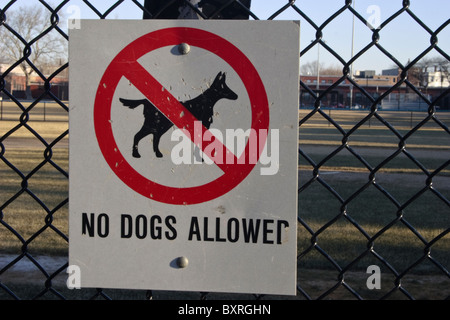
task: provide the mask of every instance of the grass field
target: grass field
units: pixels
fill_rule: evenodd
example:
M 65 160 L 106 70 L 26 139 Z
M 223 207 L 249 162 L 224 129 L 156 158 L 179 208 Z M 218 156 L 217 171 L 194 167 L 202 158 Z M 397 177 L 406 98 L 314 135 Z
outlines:
M 401 283 L 408 291 L 422 298 L 440 299 L 450 295 L 450 279 L 436 266 L 435 261 L 450 270 L 450 233 L 450 210 L 448 204 L 427 186 L 424 168 L 430 173 L 450 160 L 450 135 L 434 122 L 422 127 L 405 141 L 407 153 L 401 153 L 377 171 L 374 184 L 369 184 L 370 170 L 345 148 L 328 160 L 323 160 L 341 145 L 344 135 L 317 114 L 299 128 L 299 142 L 302 150 L 319 168 L 319 179 L 313 179 L 313 166 L 302 156 L 299 160 L 299 216 L 307 227 L 298 224 L 298 252 L 302 255 L 298 262 L 298 276 L 301 286 L 314 297 L 336 284 L 340 268 L 345 268 L 347 282 L 370 298 L 392 290 L 395 278 L 389 268 L 374 255 L 384 259 L 400 274 L 414 264 Z M 26 176 L 26 182 L 4 162 L 0 160 L 0 201 L 3 223 L 0 227 L 1 253 L 19 254 L 24 243 L 33 240 L 26 246 L 31 254 L 67 255 L 67 241 L 57 233 L 68 234 L 68 179 L 44 159 L 44 147 L 33 141 L 33 134 L 24 127 L 4 140 L 5 150 L 3 156 Z M 347 140 L 348 146 L 362 157 L 373 169 L 398 150 L 399 138 L 378 121 L 372 121 L 358 128 Z M 67 122 L 36 121 L 28 123 L 49 142 L 67 130 Z M 372 264 L 380 265 L 383 275 L 383 290 L 374 293 L 365 288 L 366 267 Z M 347 131 L 364 116 L 364 112 L 332 110 L 330 115 Z M 433 179 L 433 187 L 443 198 L 450 199 L 450 169 L 447 165 Z M 421 121 L 406 115 L 389 114 L 401 136 L 407 135 L 409 129 Z M 68 171 L 67 136 L 53 151 L 51 160 L 63 170 Z M 0 121 L 0 137 L 15 126 L 17 121 Z M 348 296 L 348 291 L 339 289 L 333 297 L 343 298 Z M 444 123 L 449 124 L 449 114 L 443 113 L 437 116 Z M 339 267 L 333 265 L 322 253 L 327 253 Z M 302 110 L 299 115 L 303 117 L 311 111 Z M 409 158 L 408 154 L 412 155 L 422 168 Z M 13 228 L 20 236 L 9 231 L 7 226 Z M 424 251 L 431 241 L 431 252 Z M 312 248 L 314 242 L 321 250 Z M 432 241 L 443 234 L 437 243 Z M 420 195 L 416 200 L 409 200 L 416 195 Z M 32 170 L 42 166 L 36 173 Z M 372 245 L 373 253 L 367 250 Z M 42 203 L 33 198 L 38 197 Z M 24 185 L 27 191 L 22 192 Z
M 341 268 L 360 272 L 372 264 L 378 265 L 394 283 L 395 278 L 389 269 L 379 258 L 383 259 L 399 274 L 414 266 L 408 273 L 415 275 L 416 279 L 401 279 L 405 287 L 420 295 L 413 287 L 428 275 L 433 275 L 434 280 L 428 278 L 429 284 L 422 288 L 430 298 L 447 297 L 450 293 L 450 280 L 433 262 L 437 261 L 449 271 L 450 265 L 450 211 L 448 203 L 450 196 L 450 134 L 436 122 L 432 121 L 422 126 L 411 136 L 408 132 L 426 117 L 426 113 L 379 112 L 396 129 L 395 133 L 375 118 L 366 122 L 347 137 L 347 133 L 368 113 L 361 111 L 344 111 L 332 110 L 325 113 L 340 125 L 342 132 L 317 113 L 301 126 L 299 132 L 300 148 L 308 158 L 299 157 L 299 187 L 299 215 L 307 227 L 299 226 L 299 252 L 306 252 L 299 261 L 299 276 L 302 280 L 302 270 L 333 270 L 326 275 L 322 273 L 321 279 L 332 283 L 339 273 L 336 267 L 326 257 L 325 253 Z M 427 185 L 427 177 L 440 167 L 439 174 L 433 177 L 433 188 L 448 201 L 443 201 Z M 343 145 L 343 140 L 352 151 L 364 159 L 364 164 L 345 147 L 329 159 L 327 157 Z M 439 113 L 436 118 L 449 125 L 450 113 Z M 311 280 L 306 275 L 302 281 L 321 287 L 324 282 Z M 313 179 L 314 165 L 319 167 L 319 179 Z M 443 236 L 432 246 L 428 257 L 426 245 Z M 385 160 L 399 151 L 404 144 L 405 150 L 389 161 Z M 300 118 L 307 116 L 311 110 L 300 110 Z M 371 183 L 371 170 L 376 168 L 375 181 Z M 310 250 L 314 242 L 321 250 Z M 383 287 L 392 289 L 392 284 Z
M 29 191 L 30 192 L 22 192 L 23 178 L 9 168 L 6 164 L 1 161 L 0 166 L 1 188 L 0 203 L 5 203 L 11 199 L 16 197 L 10 204 L 3 209 L 3 221 L 17 231 L 25 241 L 29 239 L 43 228 L 42 233 L 32 241 L 28 248 L 34 253 L 56 254 L 63 255 L 67 254 L 67 243 L 51 228 L 46 226 L 51 216 L 51 225 L 57 228 L 64 234 L 68 235 L 68 205 L 64 205 L 53 214 L 53 210 L 66 200 L 68 196 L 68 179 L 49 163 L 45 163 L 38 171 L 25 180 Z M 5 152 L 5 157 L 27 177 L 35 168 L 43 163 L 43 151 L 36 149 L 21 150 L 15 149 Z M 0 243 L 2 243 L 2 253 L 18 253 L 23 243 L 12 233 L 2 228 L 0 234 Z M 68 149 L 55 149 L 51 159 L 64 170 L 68 171 Z M 40 202 L 33 197 L 39 198 Z
M 68 113 L 62 106 L 55 102 L 49 101 L 42 101 L 32 105 L 32 102 L 22 101 L 22 108 L 27 110 L 29 117 L 35 121 L 63 121 L 67 122 L 68 118 Z M 0 120 L 10 120 L 17 121 L 21 115 L 23 111 L 15 102 L 10 101 L 6 100 L 5 101 L 1 100 L 0 103 Z M 68 106 L 68 102 L 66 101 L 61 102 L 66 106 Z

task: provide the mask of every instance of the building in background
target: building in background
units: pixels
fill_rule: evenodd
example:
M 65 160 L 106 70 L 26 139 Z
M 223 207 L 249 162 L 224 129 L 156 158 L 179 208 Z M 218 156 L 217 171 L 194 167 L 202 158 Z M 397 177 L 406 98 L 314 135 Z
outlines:
M 352 79 L 353 83 L 347 78 L 342 79 L 341 75 L 320 75 L 319 80 L 319 85 L 317 86 L 318 76 L 312 74 L 300 76 L 302 82 L 311 88 L 317 88 L 316 94 L 322 95 L 327 91 L 320 101 L 321 107 L 330 108 L 365 109 L 372 107 L 372 99 L 378 98 L 398 83 L 401 79 L 400 68 L 382 70 L 381 75 L 376 75 L 374 70 L 368 70 L 356 71 Z M 419 74 L 416 69 L 411 71 L 411 75 L 408 75 L 408 81 L 419 89 L 422 94 L 431 101 L 443 94 L 449 87 L 448 77 L 445 72 L 428 68 L 430 70 L 422 70 Z M 428 104 L 409 86 L 404 82 L 384 98 L 378 106 L 379 109 L 386 110 L 427 110 Z M 300 108 L 310 108 L 315 107 L 316 97 L 304 90 L 300 91 Z M 438 110 L 450 110 L 450 99 L 449 95 L 444 95 L 436 104 Z M 340 83 L 329 91 L 329 87 L 338 82 Z
M 18 99 L 26 99 L 26 79 L 19 67 L 17 67 L 6 74 L 5 79 L 5 83 L 4 90 L 11 94 L 14 97 Z M 58 75 L 52 78 L 50 82 L 50 93 L 60 100 L 68 100 L 68 68 L 67 68 L 58 73 Z M 54 98 L 50 95 L 45 93 L 45 79 L 35 75 L 31 77 L 31 88 L 32 98 L 35 99 L 40 97 L 44 100 L 51 100 Z M 0 64 L 0 75 L 2 75 L 10 69 L 10 64 Z M 0 96 L 3 99 L 9 99 L 8 95 L 1 91 Z M 50 77 L 52 71 L 48 71 L 49 74 L 44 74 L 46 78 Z

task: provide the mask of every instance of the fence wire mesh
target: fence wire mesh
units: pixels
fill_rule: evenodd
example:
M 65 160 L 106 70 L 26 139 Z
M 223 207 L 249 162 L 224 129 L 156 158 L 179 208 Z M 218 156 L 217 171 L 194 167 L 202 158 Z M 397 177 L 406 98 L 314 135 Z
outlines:
M 212 1 L 216 6 L 197 7 L 198 1 L 164 1 L 162 6 L 152 5 L 153 1 L 113 1 L 108 4 L 85 0 L 76 2 L 67 0 L 58 2 L 36 1 L 35 11 L 40 10 L 47 20 L 39 26 L 20 27 L 17 13 L 25 1 L 4 1 L 0 8 L 1 60 L 0 90 L 1 94 L 0 163 L 0 297 L 7 299 L 83 299 L 178 298 L 215 299 L 217 294 L 92 289 L 68 290 L 65 285 L 66 278 L 68 238 L 68 102 L 59 80 L 69 69 L 66 56 L 51 56 L 43 63 L 36 63 L 36 53 L 46 54 L 42 44 L 58 41 L 60 48 L 67 46 L 69 39 L 64 23 L 68 14 L 80 7 L 101 19 L 115 18 L 125 2 L 139 12 L 135 19 L 173 17 L 173 6 L 186 5 L 200 19 L 220 19 L 234 17 L 254 19 L 281 19 L 288 13 L 301 21 L 301 67 L 316 51 L 334 58 L 338 67 L 333 77 L 319 76 L 319 57 L 316 62 L 318 74 L 301 73 L 299 138 L 298 269 L 297 299 L 450 299 L 450 178 L 450 140 L 448 104 L 450 89 L 447 84 L 434 89 L 426 86 L 417 74 L 423 67 L 422 62 L 431 55 L 439 57 L 441 78 L 450 61 L 447 47 L 450 19 L 432 29 L 421 17 L 422 13 L 414 10 L 415 0 L 395 0 L 396 11 L 385 14 L 377 26 L 366 14 L 367 5 L 361 9 L 351 0 L 334 1 L 337 7 L 325 10 L 320 1 L 271 1 L 271 8 L 276 8 L 266 17 L 259 17 L 256 8 L 266 5 L 259 1 Z M 360 82 L 354 75 L 353 65 L 373 53 L 388 61 L 398 71 L 394 82 L 387 86 L 369 86 L 369 76 Z M 403 49 L 382 40 L 396 33 L 395 26 L 400 19 L 407 19 L 410 28 L 425 36 L 416 38 L 420 52 L 405 62 L 397 55 Z M 333 30 L 341 19 L 352 20 L 354 28 L 346 31 L 347 36 L 356 30 L 364 30 L 357 39 L 362 44 L 347 58 L 333 39 Z M 35 77 L 20 90 L 12 86 L 14 69 L 22 66 L 24 72 Z M 420 105 L 419 109 L 401 110 L 401 95 L 412 96 Z M 380 268 L 380 288 L 372 288 L 370 267 Z M 316 20 L 305 8 L 322 11 L 326 18 Z M 431 11 L 448 10 L 448 4 L 443 1 Z M 6 50 L 15 45 L 19 53 L 8 57 Z M 27 89 L 33 81 L 40 83 L 30 96 Z M 385 110 L 392 97 L 398 109 Z M 305 38 L 307 28 L 312 30 L 313 38 Z M 255 299 L 270 299 L 274 297 L 255 295 Z M 397 40 L 407 35 L 397 34 Z

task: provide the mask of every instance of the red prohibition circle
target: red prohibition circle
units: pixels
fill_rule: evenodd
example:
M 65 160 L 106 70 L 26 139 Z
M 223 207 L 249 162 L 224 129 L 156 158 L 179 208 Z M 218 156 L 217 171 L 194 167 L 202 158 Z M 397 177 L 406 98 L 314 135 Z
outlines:
M 133 41 L 117 54 L 106 69 L 97 89 L 94 107 L 94 124 L 97 140 L 102 153 L 106 161 L 112 170 L 125 184 L 136 192 L 150 199 L 164 203 L 178 205 L 188 205 L 201 203 L 215 199 L 229 192 L 242 182 L 248 175 L 257 163 L 250 162 L 230 164 L 221 176 L 210 182 L 199 186 L 187 187 L 169 187 L 150 180 L 139 173 L 128 163 L 121 153 L 114 138 L 111 122 L 111 108 L 115 91 L 120 80 L 124 74 L 135 67 L 138 59 L 144 55 L 159 48 L 187 43 L 192 47 L 199 47 L 216 55 L 222 59 L 237 73 L 244 85 L 248 94 L 251 105 L 252 118 L 251 127 L 258 134 L 260 129 L 269 130 L 269 109 L 267 95 L 262 81 L 257 71 L 249 59 L 234 45 L 220 36 L 201 29 L 182 27 L 174 27 L 159 30 L 149 33 Z M 265 146 L 267 134 L 259 137 L 259 146 Z M 243 154 L 249 154 L 249 145 L 248 141 Z M 257 153 L 258 160 L 264 148 L 259 147 Z M 146 83 L 146 78 L 140 80 Z M 152 101 L 157 108 L 158 104 Z

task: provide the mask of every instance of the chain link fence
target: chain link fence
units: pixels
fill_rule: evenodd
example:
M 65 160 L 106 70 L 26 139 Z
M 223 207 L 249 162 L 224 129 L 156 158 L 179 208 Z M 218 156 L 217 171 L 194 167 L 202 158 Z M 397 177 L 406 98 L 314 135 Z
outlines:
M 282 19 L 287 16 L 301 21 L 301 67 L 317 54 L 316 73 L 302 71 L 300 82 L 298 244 L 298 291 L 295 299 L 450 299 L 450 169 L 449 92 L 448 79 L 450 19 L 432 28 L 413 7 L 419 0 L 393 0 L 394 12 L 377 5 L 348 0 L 334 1 L 332 7 L 324 7 L 321 1 L 271 1 L 269 16 L 258 16 L 261 8 L 269 5 L 264 1 L 162 1 L 120 1 L 104 3 L 64 1 L 36 1 L 35 5 L 47 19 L 41 26 L 20 27 L 17 13 L 25 1 L 0 1 L 1 67 L 0 178 L 0 298 L 5 299 L 170 299 L 174 298 L 213 299 L 224 296 L 218 294 L 91 289 L 67 290 L 68 210 L 68 96 L 60 88 L 69 68 L 65 55 L 51 55 L 42 63 L 37 64 L 36 55 L 44 44 L 59 43 L 54 52 L 66 47 L 69 39 L 65 25 L 67 17 L 87 12 L 101 19 L 117 17 L 125 4 L 137 11 L 135 18 L 176 18 L 181 12 L 172 10 L 184 4 L 197 19 Z M 396 70 L 390 85 L 369 85 L 375 76 L 356 76 L 353 66 L 369 55 L 381 57 Z M 384 39 L 401 39 L 407 35 L 396 33 L 395 25 L 406 20 L 412 31 L 422 34 L 413 36 L 420 51 L 405 62 L 398 55 L 402 48 Z M 353 27 L 340 32 L 351 41 L 351 56 L 343 55 L 334 31 L 344 21 Z M 332 77 L 326 77 L 319 61 L 320 56 L 332 57 L 337 67 Z M 441 86 L 433 87 L 423 81 L 432 73 L 424 74 L 432 66 L 441 78 Z M 421 104 L 419 109 L 403 110 L 402 94 L 414 97 Z M 22 66 L 28 76 L 20 91 L 13 71 Z M 448 3 L 441 1 L 430 4 L 432 11 L 449 11 Z M 391 98 L 398 102 L 393 110 L 384 109 Z M 16 45 L 18 54 L 8 56 L 6 50 Z M 269 299 L 273 296 L 250 295 L 246 298 Z M 354 45 L 355 38 L 363 46 Z M 381 20 L 378 10 L 384 10 Z M 33 83 L 39 83 L 33 92 Z

